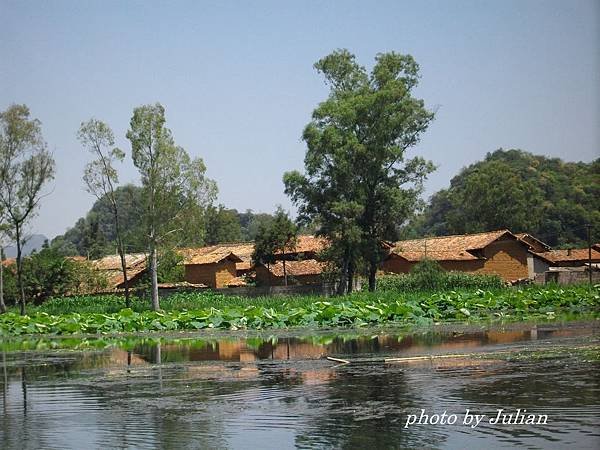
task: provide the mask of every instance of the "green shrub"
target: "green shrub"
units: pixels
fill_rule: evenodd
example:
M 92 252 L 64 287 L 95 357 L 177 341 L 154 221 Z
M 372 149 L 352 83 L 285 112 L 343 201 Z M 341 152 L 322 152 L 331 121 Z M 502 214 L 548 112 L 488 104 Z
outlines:
M 414 266 L 409 274 L 389 275 L 384 275 L 378 279 L 377 288 L 378 291 L 408 292 L 431 291 L 440 291 L 462 289 L 499 289 L 505 286 L 504 281 L 497 275 L 482 274 L 459 272 L 446 272 L 436 261 L 430 260 L 423 260 Z

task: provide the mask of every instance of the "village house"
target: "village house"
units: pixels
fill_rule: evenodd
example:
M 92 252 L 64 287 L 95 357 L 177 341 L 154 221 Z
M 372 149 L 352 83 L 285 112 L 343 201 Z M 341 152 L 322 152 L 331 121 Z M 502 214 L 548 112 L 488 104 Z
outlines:
M 551 267 L 579 267 L 586 266 L 589 262 L 589 252 L 588 248 L 579 248 L 577 249 L 571 249 L 551 250 L 544 252 L 536 252 L 535 256 L 541 260 L 541 264 L 545 265 L 541 271 L 550 270 Z M 591 264 L 600 263 L 600 251 L 593 247 L 591 248 Z
M 13 265 L 16 265 L 16 258 L 8 258 L 1 260 L 1 262 L 2 266 L 6 268 Z
M 203 283 L 212 288 L 235 287 L 247 286 L 247 278 L 253 276 L 256 269 L 252 264 L 252 256 L 254 249 L 254 243 L 244 242 L 246 243 L 224 243 L 205 247 L 181 249 L 177 251 L 182 256 L 185 269 L 185 281 L 192 283 Z M 291 262 L 301 260 L 314 260 L 321 251 L 326 247 L 327 243 L 325 239 L 312 236 L 298 236 L 294 248 L 275 254 L 275 259 L 279 261 L 286 259 L 286 266 Z M 298 271 L 296 280 L 303 280 L 308 281 L 316 273 L 303 273 L 303 269 Z M 308 263 L 297 267 L 311 267 L 312 272 L 318 269 L 319 264 Z M 257 270 L 262 273 L 256 277 L 258 281 L 264 273 L 262 268 Z M 274 275 L 272 279 L 276 280 L 278 276 Z
M 525 233 L 516 233 L 515 236 L 520 240 L 524 242 L 529 246 L 531 251 L 538 253 L 545 252 L 551 250 L 551 247 L 547 244 L 538 239 L 532 235 Z
M 423 259 L 431 259 L 436 261 L 446 270 L 490 274 L 495 274 L 507 281 L 512 281 L 529 278 L 528 259 L 532 246 L 507 230 L 498 230 L 489 232 L 461 235 L 446 236 L 400 241 L 392 244 L 388 256 L 383 263 L 383 271 L 397 273 L 408 273 L 413 266 Z
M 297 238 L 293 248 L 286 249 L 285 253 L 280 251 L 275 254 L 275 259 L 279 260 L 283 259 L 290 260 L 313 260 L 318 259 L 320 253 L 329 245 L 328 241 L 324 238 L 311 235 L 299 235 Z
M 297 261 L 293 260 L 285 261 L 285 269 L 288 280 L 288 285 L 300 285 L 319 284 L 323 282 L 322 275 L 325 268 L 325 264 L 314 259 Z M 256 274 L 256 280 L 258 285 L 267 286 L 285 286 L 284 265 L 283 261 L 276 261 L 275 263 L 266 265 L 258 264 L 254 267 Z
M 108 289 L 121 289 L 125 288 L 125 284 L 122 269 L 120 255 L 110 255 L 99 259 L 90 261 L 91 266 L 105 276 L 108 284 Z M 125 257 L 128 283 L 127 281 L 128 288 L 134 286 L 142 277 L 146 271 L 147 267 L 147 255 L 143 253 L 137 253 L 133 254 L 126 254 Z
M 236 264 L 243 263 L 242 259 L 231 251 L 227 246 L 211 246 L 209 247 L 180 249 L 178 252 L 183 257 L 183 261 L 185 274 L 185 281 L 192 284 L 203 284 L 211 288 L 220 288 L 227 287 L 229 282 L 238 277 Z

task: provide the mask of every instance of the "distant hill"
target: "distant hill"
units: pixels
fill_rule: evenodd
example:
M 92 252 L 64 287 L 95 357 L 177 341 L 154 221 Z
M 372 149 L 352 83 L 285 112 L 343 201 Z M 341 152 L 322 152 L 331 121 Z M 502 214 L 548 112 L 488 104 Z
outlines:
M 600 158 L 589 162 L 566 162 L 558 158 L 536 155 L 520 150 L 500 150 L 488 154 L 483 161 L 479 161 L 466 167 L 452 179 L 448 188 L 440 190 L 432 196 L 422 216 L 416 218 L 413 232 L 415 236 L 445 235 L 471 233 L 508 228 L 513 232 L 527 232 L 552 246 L 585 246 L 587 237 L 586 223 L 592 225 L 591 235 L 594 242 L 600 235 Z
M 48 238 L 44 235 L 38 234 L 34 234 L 28 239 L 22 250 L 25 257 L 35 250 L 41 249 L 44 243 Z M 12 258 L 16 257 L 16 247 L 12 246 L 9 246 L 4 249 L 7 258 Z

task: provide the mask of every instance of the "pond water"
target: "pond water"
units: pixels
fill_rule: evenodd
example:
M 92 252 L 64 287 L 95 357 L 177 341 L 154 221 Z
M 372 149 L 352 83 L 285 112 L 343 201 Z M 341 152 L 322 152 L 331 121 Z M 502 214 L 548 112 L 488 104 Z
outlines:
M 345 332 L 320 331 L 272 335 L 229 333 L 114 339 L 107 338 L 6 341 L 1 343 L 0 447 L 5 449 L 172 448 L 182 449 L 209 448 L 503 448 L 600 448 L 599 321 L 466 327 L 462 326 L 430 328 L 413 331 L 386 329 Z M 494 424 L 499 409 L 513 417 Z M 349 360 L 347 365 L 325 357 Z M 484 415 L 478 425 L 472 415 Z

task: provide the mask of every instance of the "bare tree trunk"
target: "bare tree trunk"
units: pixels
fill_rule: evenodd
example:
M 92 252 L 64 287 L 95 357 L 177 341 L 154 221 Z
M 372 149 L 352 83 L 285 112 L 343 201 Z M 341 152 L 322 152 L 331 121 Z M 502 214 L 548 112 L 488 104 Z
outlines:
M 288 284 L 287 273 L 286 269 L 286 265 L 285 254 L 283 254 L 283 265 L 284 281 L 284 285 L 287 286 Z
M 369 268 L 369 292 L 374 292 L 376 288 L 376 281 L 377 263 L 373 262 L 371 262 Z
M 121 237 L 120 226 L 118 218 L 118 212 L 115 200 L 113 198 L 113 212 L 115 223 L 115 228 L 117 239 L 118 250 L 120 257 L 124 283 L 125 295 L 125 300 L 126 306 L 128 309 L 131 305 L 129 286 L 127 275 L 127 267 L 125 255 L 125 250 L 123 241 Z
M 5 351 L 2 351 L 2 357 L 3 379 L 3 407 L 4 417 L 8 417 L 7 412 L 7 403 L 8 379 L 6 363 L 6 358 Z
M 156 244 L 152 242 L 150 267 L 151 275 L 151 281 L 152 285 L 151 289 L 152 307 L 153 311 L 159 311 L 160 309 L 158 293 L 157 265 L 157 253 Z
M 6 306 L 4 300 L 4 295 L 3 266 L 3 257 L 4 251 L 3 247 L 0 246 L 0 314 L 2 314 L 6 312 Z
M 119 251 L 121 263 L 121 267 L 123 275 L 125 294 L 125 303 L 127 308 L 130 308 L 131 304 L 130 298 L 129 283 L 127 276 L 127 266 L 124 252 L 122 247 L 119 245 Z
M 267 263 L 266 268 L 267 266 L 268 278 L 268 286 L 271 287 L 272 285 L 272 275 L 270 269 L 270 263 Z
M 347 255 L 344 255 L 339 282 L 337 289 L 337 294 L 339 295 L 343 295 L 346 293 L 347 287 L 347 279 L 348 273 L 349 259 Z
M 23 282 L 22 275 L 22 260 L 21 237 L 21 233 L 20 224 L 17 224 L 15 228 L 16 234 L 17 258 L 16 262 L 17 264 L 17 280 L 20 296 L 20 313 L 23 317 L 26 313 L 25 300 L 25 295 Z
M 355 267 L 353 262 L 349 262 L 348 267 L 348 281 L 347 292 L 348 294 L 352 293 L 353 289 L 354 278 L 355 272 Z

